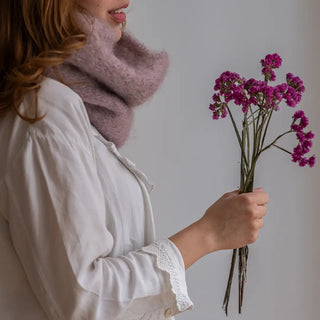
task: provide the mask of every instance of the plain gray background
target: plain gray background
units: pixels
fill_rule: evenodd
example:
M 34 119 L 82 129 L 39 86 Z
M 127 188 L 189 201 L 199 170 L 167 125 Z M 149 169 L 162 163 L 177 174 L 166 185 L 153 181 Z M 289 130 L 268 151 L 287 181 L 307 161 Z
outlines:
M 291 161 L 291 156 L 273 147 L 263 154 L 256 169 L 255 187 L 263 186 L 270 197 L 265 225 L 260 231 L 258 240 L 249 246 L 248 279 L 245 289 L 242 315 L 238 315 L 238 274 L 235 270 L 229 308 L 229 319 L 262 320 L 314 320 L 320 318 L 320 215 L 318 202 L 320 193 L 320 111 L 319 98 L 320 0 L 196 0 L 173 1 L 165 0 L 132 0 L 128 17 L 128 30 L 152 49 L 168 51 L 170 59 L 170 67 L 166 79 L 151 101 L 137 108 L 130 138 L 119 151 L 136 164 L 156 186 L 151 195 L 158 237 L 163 236 L 169 237 L 201 217 L 207 208 L 226 192 L 239 188 L 239 149 L 230 119 L 213 120 L 209 109 L 214 81 L 223 71 L 230 70 L 248 78 L 262 79 L 259 60 L 267 54 L 277 52 L 283 59 L 282 67 L 277 72 L 277 83 L 285 82 L 285 73 L 291 72 L 301 77 L 306 87 L 302 101 L 294 110 L 281 103 L 281 110 L 274 114 L 269 129 L 268 141 L 289 129 L 292 115 L 296 109 L 303 109 L 311 121 L 308 128 L 315 133 L 314 146 L 310 155 L 314 153 L 318 162 L 314 168 L 300 167 Z M 226 286 L 232 252 L 228 250 L 209 254 L 192 265 L 186 272 L 188 292 L 196 308 L 177 315 L 176 319 L 218 320 L 227 318 L 221 308 Z M 290 150 L 298 143 L 292 133 L 278 143 Z

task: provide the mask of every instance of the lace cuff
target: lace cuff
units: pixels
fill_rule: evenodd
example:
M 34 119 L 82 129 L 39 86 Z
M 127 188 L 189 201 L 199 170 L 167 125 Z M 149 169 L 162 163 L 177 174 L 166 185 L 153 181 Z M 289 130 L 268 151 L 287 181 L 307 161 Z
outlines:
M 170 282 L 172 290 L 176 297 L 177 309 L 181 312 L 194 308 L 194 304 L 191 300 L 188 295 L 186 282 L 185 275 L 185 267 L 183 259 L 181 254 L 179 250 L 173 242 L 167 238 L 162 238 L 162 239 L 155 241 L 149 245 L 141 248 L 140 250 L 147 252 L 156 256 L 156 262 L 157 266 L 160 270 L 168 272 L 170 277 Z

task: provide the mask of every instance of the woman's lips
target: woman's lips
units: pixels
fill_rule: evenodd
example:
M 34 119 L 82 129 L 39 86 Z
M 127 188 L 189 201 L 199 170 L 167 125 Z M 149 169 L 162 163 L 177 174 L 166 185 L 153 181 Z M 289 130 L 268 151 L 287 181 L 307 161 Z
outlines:
M 126 13 L 125 13 L 121 10 L 124 9 L 128 7 L 129 5 L 129 3 L 127 3 L 122 6 L 122 7 L 112 10 L 111 10 L 108 12 L 114 20 L 115 21 L 120 24 L 125 22 L 126 20 Z
M 124 12 L 118 13 L 113 12 L 109 12 L 109 13 L 114 20 L 118 23 L 120 24 L 125 22 L 126 20 L 126 14 Z

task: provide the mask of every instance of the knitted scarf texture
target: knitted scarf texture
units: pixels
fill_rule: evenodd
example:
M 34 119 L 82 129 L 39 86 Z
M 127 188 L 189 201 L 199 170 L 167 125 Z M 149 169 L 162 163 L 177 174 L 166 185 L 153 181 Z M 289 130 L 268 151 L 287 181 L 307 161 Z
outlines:
M 67 85 L 81 97 L 85 106 L 91 123 L 104 138 L 114 143 L 118 149 L 123 145 L 129 136 L 134 115 L 133 108 L 142 104 L 152 97 L 163 81 L 169 65 L 168 55 L 165 51 L 157 52 L 149 49 L 126 30 L 122 30 L 121 39 L 117 42 L 115 32 L 110 25 L 98 18 L 92 17 L 93 24 L 91 25 L 86 17 L 81 13 L 76 13 L 80 27 L 87 34 L 87 42 L 85 46 L 66 59 L 57 68 Z M 59 81 L 59 77 L 52 67 L 47 69 L 44 75 Z M 83 84 L 68 84 L 79 81 Z

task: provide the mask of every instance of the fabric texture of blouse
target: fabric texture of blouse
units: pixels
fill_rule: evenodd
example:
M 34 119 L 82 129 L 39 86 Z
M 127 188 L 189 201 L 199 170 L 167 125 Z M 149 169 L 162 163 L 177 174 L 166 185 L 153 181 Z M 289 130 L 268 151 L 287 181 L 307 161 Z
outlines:
M 39 92 L 39 115 L 48 114 L 39 122 L 31 124 L 18 117 L 13 111 L 0 119 L 0 257 L 0 320 L 70 320 L 149 320 L 174 319 L 174 315 L 195 308 L 187 292 L 184 262 L 180 252 L 173 242 L 166 238 L 156 239 L 150 193 L 154 186 L 143 172 L 137 168 L 133 162 L 121 155 L 115 145 L 106 139 L 91 125 L 83 102 L 78 94 L 63 84 L 46 77 Z M 34 101 L 31 95 L 26 95 L 19 109 L 22 114 L 28 114 Z

